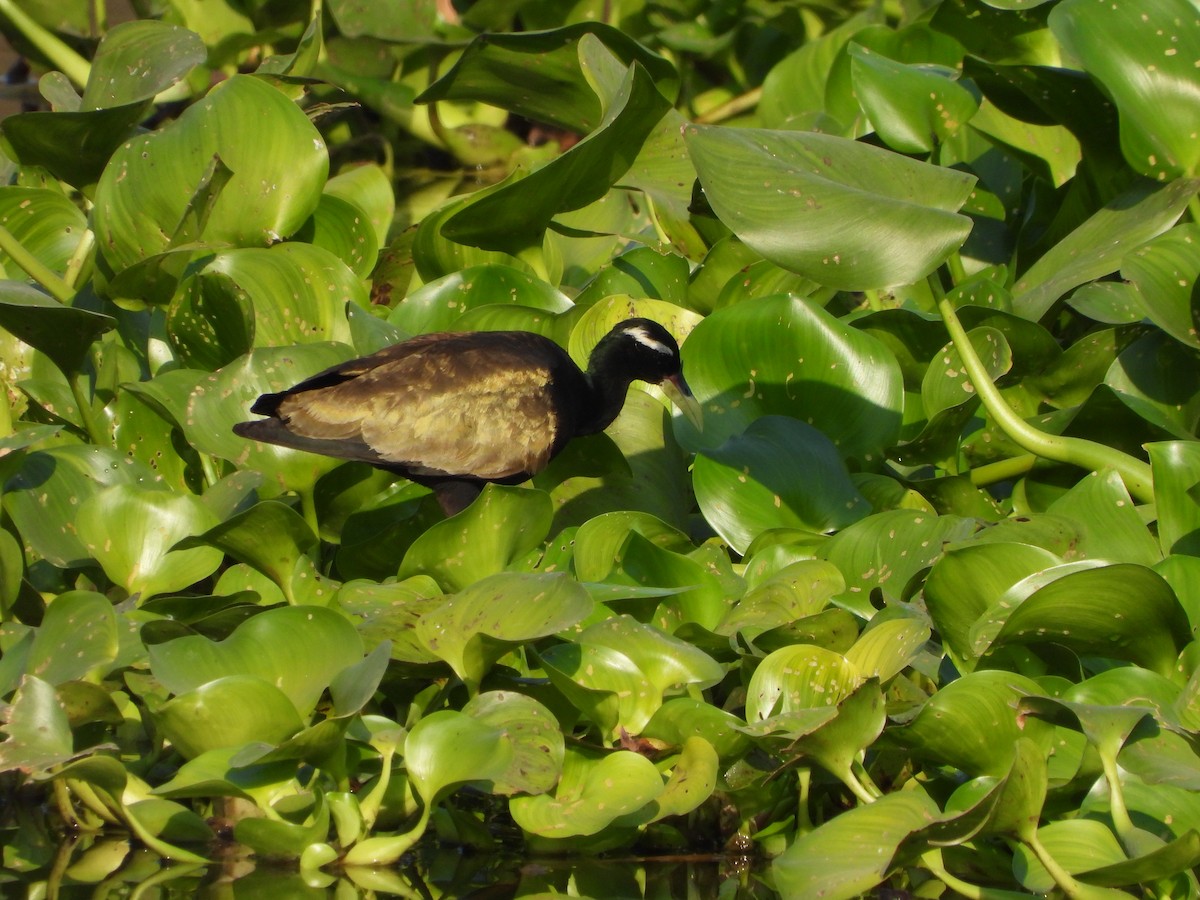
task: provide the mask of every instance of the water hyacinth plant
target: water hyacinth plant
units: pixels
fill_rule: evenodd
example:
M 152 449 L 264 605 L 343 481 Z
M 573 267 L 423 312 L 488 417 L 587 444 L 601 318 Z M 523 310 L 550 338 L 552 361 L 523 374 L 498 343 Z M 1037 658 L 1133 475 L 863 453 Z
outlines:
M 1197 897 L 1200 856 L 1200 304 L 1200 29 L 1192 0 L 945 0 L 824 4 L 801 0 L 614 2 L 137 2 L 132 20 L 109 26 L 102 3 L 2 0 L 0 25 L 37 74 L 38 107 L 0 119 L 0 356 L 6 392 L 0 407 L 0 823 L 4 878 L 64 885 L 174 879 L 190 892 L 203 865 L 235 846 L 294 867 L 273 889 L 326 885 L 340 872 L 364 889 L 409 894 L 464 875 L 404 863 L 435 844 L 593 861 L 602 852 L 744 854 L 764 864 L 725 876 L 720 895 L 850 898 L 883 886 L 913 896 Z M 489 485 L 465 511 L 446 519 L 427 489 L 362 465 L 246 440 L 232 433 L 256 397 L 410 336 L 441 331 L 521 329 L 552 337 L 580 364 L 610 327 L 634 315 L 661 322 L 681 344 L 685 374 L 705 412 L 700 431 L 640 383 L 606 433 L 578 439 L 527 485 Z M 585 865 L 513 874 L 513 895 L 590 890 Z

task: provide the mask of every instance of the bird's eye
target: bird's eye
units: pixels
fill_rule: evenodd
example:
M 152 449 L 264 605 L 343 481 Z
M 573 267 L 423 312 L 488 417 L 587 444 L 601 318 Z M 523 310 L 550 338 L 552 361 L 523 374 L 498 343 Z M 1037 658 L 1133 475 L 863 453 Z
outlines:
M 653 349 L 658 352 L 668 355 L 674 355 L 674 351 L 666 345 L 652 336 L 646 328 L 640 326 L 628 329 L 625 333 L 641 344 Z

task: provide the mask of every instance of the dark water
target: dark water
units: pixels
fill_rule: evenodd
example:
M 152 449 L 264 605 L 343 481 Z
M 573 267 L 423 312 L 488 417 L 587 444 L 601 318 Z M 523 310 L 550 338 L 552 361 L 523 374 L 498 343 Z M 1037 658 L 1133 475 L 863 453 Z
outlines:
M 633 900 L 677 898 L 748 900 L 777 897 L 764 881 L 765 864 L 741 858 L 688 857 L 555 859 L 518 859 L 497 854 L 477 854 L 448 850 L 426 850 L 407 864 L 390 868 L 300 872 L 294 864 L 271 863 L 231 849 L 211 865 L 173 864 L 118 837 L 84 838 L 59 846 L 48 864 L 24 873 L 6 867 L 0 874 L 0 897 L 105 899 L 110 898 L 279 898 L 361 898 L 394 896 L 412 898 L 514 898 L 560 896 L 591 897 L 597 900 Z

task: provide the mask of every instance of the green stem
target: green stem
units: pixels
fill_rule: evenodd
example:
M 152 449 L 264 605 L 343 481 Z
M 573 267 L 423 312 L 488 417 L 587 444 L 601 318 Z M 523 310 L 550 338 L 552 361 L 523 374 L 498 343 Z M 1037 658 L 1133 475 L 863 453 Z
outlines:
M 877 798 L 872 795 L 856 777 L 852 769 L 848 768 L 843 772 L 838 773 L 841 781 L 855 796 L 859 801 L 865 804 L 872 804 Z
M 316 507 L 314 490 L 311 486 L 299 492 L 303 516 L 316 537 L 320 538 L 319 522 Z
M 1200 195 L 1193 193 L 1188 202 L 1188 208 L 1193 222 L 1200 224 Z
M 70 304 L 75 292 L 69 284 L 44 265 L 25 249 L 10 231 L 0 225 L 0 248 L 22 269 L 32 278 L 40 284 L 56 299 L 65 304 Z M 1 7 L 5 0 L 0 0 Z
M 949 256 L 946 261 L 947 268 L 955 285 L 961 284 L 967 277 L 966 272 L 959 253 L 956 251 Z
M 991 380 L 958 318 L 952 303 L 947 300 L 935 273 L 929 276 L 928 282 L 937 300 L 939 311 L 971 381 L 987 412 L 1008 438 L 1028 452 L 1040 457 L 1097 471 L 1107 468 L 1115 470 L 1122 478 L 1128 491 L 1139 502 L 1151 503 L 1154 499 L 1152 475 L 1149 465 L 1113 448 L 1085 439 L 1048 434 L 1030 425 L 1009 406 Z
M 1035 830 L 1032 829 L 1025 843 L 1034 853 L 1058 886 L 1063 890 L 1067 897 L 1072 898 L 1080 897 L 1085 888 L 1066 871 L 1041 843 Z
M 106 435 L 101 430 L 92 409 L 91 402 L 83 385 L 83 380 L 86 376 L 81 373 L 71 373 L 66 376 L 74 399 L 78 407 L 82 424 L 90 442 L 102 446 L 110 443 Z
M 762 96 L 762 87 L 757 87 L 715 107 L 702 115 L 697 116 L 695 120 L 697 124 L 714 124 L 736 116 L 757 106 Z
M 1026 454 L 1010 458 L 983 465 L 970 470 L 968 474 L 972 484 L 976 486 L 982 486 L 1018 477 L 1025 474 L 1032 469 L 1037 461 L 1037 456 L 1030 454 Z
M 1135 836 L 1136 829 L 1129 815 L 1125 802 L 1122 787 L 1114 753 L 1101 752 L 1100 756 L 1110 795 L 1110 814 L 1117 834 L 1127 851 L 1133 856 L 1137 855 L 1132 846 Z
M 73 252 L 64 272 L 63 282 L 73 293 L 77 289 L 79 277 L 95 246 L 95 235 L 91 229 L 87 229 Z
M 800 767 L 797 772 L 799 793 L 798 797 L 797 826 L 798 833 L 803 834 L 812 830 L 814 826 L 809 813 L 809 800 L 812 771 L 807 767 Z
M 921 861 L 930 872 L 952 890 L 970 900 L 983 900 L 983 891 L 980 887 L 963 881 L 946 870 L 940 849 L 935 849 L 927 852 L 921 857 Z
M 90 65 L 88 61 L 25 13 L 13 0 L 0 0 L 0 14 L 6 18 L 60 70 L 80 89 L 84 89 L 90 74 Z

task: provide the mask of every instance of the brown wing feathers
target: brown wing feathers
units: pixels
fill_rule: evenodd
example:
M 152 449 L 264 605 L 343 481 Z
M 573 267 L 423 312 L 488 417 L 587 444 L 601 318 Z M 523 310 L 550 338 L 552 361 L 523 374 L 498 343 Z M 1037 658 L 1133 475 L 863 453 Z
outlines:
M 484 479 L 509 479 L 541 470 L 557 447 L 559 427 L 550 387 L 557 360 L 547 358 L 539 343 L 502 336 L 480 344 L 479 335 L 428 335 L 323 372 L 280 394 L 264 395 L 251 409 L 273 418 L 239 426 L 239 434 L 305 450 L 387 466 L 424 476 L 461 475 Z

